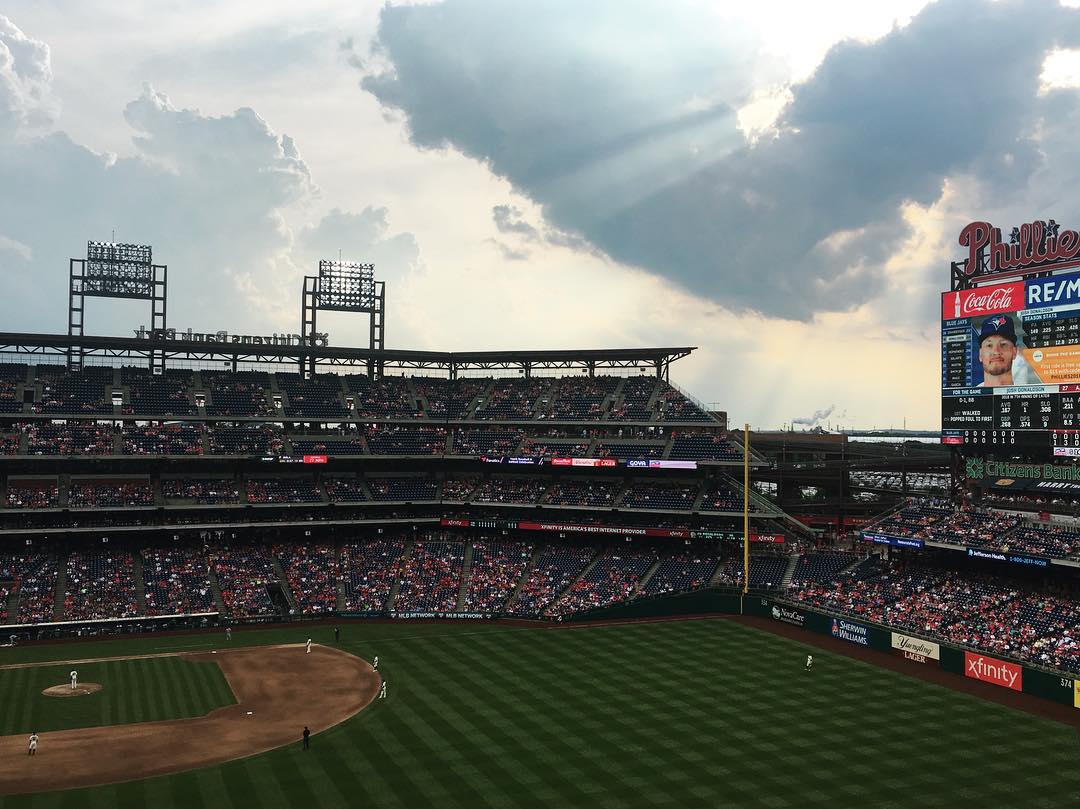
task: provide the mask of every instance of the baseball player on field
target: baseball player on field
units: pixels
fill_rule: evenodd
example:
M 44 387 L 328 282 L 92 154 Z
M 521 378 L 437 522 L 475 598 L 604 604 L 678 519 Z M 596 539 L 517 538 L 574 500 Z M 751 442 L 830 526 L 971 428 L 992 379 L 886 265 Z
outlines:
M 381 689 L 379 695 L 379 699 L 385 699 L 387 694 L 387 684 L 385 680 L 382 682 Z
M 378 669 L 378 665 L 379 659 L 377 655 L 374 657 L 373 664 L 373 670 L 377 671 Z
M 231 641 L 232 636 L 232 632 L 231 627 L 226 627 L 225 632 L 227 641 Z
M 306 642 L 306 654 L 310 654 L 312 645 L 312 639 L 308 638 Z
M 71 690 L 75 690 L 77 686 L 77 670 L 72 670 L 70 673 L 71 686 Z
M 805 670 L 810 671 L 813 665 L 813 656 L 809 654 L 807 656 Z
M 39 738 L 35 730 L 30 736 L 29 739 L 29 746 L 28 755 L 35 756 Z

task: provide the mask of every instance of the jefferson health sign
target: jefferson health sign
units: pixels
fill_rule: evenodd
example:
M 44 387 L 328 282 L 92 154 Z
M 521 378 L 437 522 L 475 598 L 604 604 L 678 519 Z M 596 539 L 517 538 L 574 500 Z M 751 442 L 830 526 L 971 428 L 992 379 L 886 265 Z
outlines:
M 987 682 L 1017 691 L 1022 691 L 1022 667 L 1016 664 L 975 653 L 965 651 L 965 676 L 974 679 Z
M 865 646 L 869 646 L 869 632 L 868 627 L 842 619 L 834 619 L 832 621 L 831 632 L 832 636 L 854 643 Z

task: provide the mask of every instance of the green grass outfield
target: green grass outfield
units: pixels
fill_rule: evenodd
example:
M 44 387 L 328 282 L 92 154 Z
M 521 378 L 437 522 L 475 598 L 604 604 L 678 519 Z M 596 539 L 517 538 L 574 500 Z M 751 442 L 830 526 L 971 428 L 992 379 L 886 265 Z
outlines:
M 635 807 L 641 806 L 896 807 L 904 806 L 1059 807 L 1080 805 L 1080 736 L 1071 728 L 814 648 L 815 669 L 802 671 L 808 646 L 720 619 L 554 630 L 483 625 L 343 624 L 342 648 L 369 659 L 378 653 L 389 695 L 344 724 L 313 738 L 310 752 L 294 746 L 221 766 L 120 785 L 0 800 L 0 807 L 75 807 L 149 806 L 182 809 L 261 806 L 464 807 L 532 806 Z M 219 634 L 5 649 L 0 663 L 224 646 Z M 310 632 L 318 642 L 331 643 L 329 627 L 234 633 L 234 645 L 302 640 Z
M 201 716 L 218 707 L 235 703 L 235 698 L 220 668 L 214 662 L 190 662 L 177 657 L 154 658 L 0 670 L 0 735 L 21 734 L 103 725 L 132 723 Z M 49 686 L 69 684 L 72 667 L 79 672 L 79 683 L 93 682 L 103 685 L 102 691 L 91 695 L 65 698 L 43 696 L 42 691 Z M 77 645 L 64 647 L 75 659 L 84 658 Z

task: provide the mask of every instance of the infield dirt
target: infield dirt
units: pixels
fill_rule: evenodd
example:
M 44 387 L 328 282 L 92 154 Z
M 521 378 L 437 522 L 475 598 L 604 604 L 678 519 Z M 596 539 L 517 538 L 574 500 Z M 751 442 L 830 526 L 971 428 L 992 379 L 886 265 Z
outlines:
M 358 713 L 375 698 L 381 681 L 368 662 L 347 653 L 317 645 L 307 655 L 302 644 L 177 655 L 193 660 L 217 662 L 238 702 L 195 718 L 135 724 L 103 726 L 42 733 L 36 756 L 27 756 L 28 735 L 0 737 L 0 794 L 15 794 L 108 784 L 203 767 L 271 750 L 292 743 L 300 744 L 304 725 L 315 735 Z

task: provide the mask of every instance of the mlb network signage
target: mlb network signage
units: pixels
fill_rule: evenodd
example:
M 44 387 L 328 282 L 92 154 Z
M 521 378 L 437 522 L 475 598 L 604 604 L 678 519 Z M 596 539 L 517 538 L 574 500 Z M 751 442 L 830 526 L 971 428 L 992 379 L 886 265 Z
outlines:
M 1073 230 L 1060 230 L 1054 220 L 1047 223 L 1040 221 L 1024 224 L 1014 230 L 1013 236 L 1008 243 L 1003 241 L 1001 230 L 984 221 L 973 222 L 964 227 L 959 236 L 959 245 L 968 249 L 968 257 L 964 271 L 965 275 L 983 278 L 1000 275 L 1014 275 L 1040 268 L 1055 270 L 1080 266 L 1080 233 Z
M 891 632 L 891 647 L 898 651 L 907 659 L 924 664 L 928 659 L 940 660 L 940 646 L 936 643 L 913 637 L 901 633 Z
M 865 646 L 869 646 L 869 631 L 868 627 L 842 619 L 833 618 L 832 622 L 831 631 L 832 636 L 854 643 Z
M 979 654 L 965 651 L 965 677 L 997 685 L 1017 691 L 1022 691 L 1022 667 L 1016 664 L 999 660 Z

